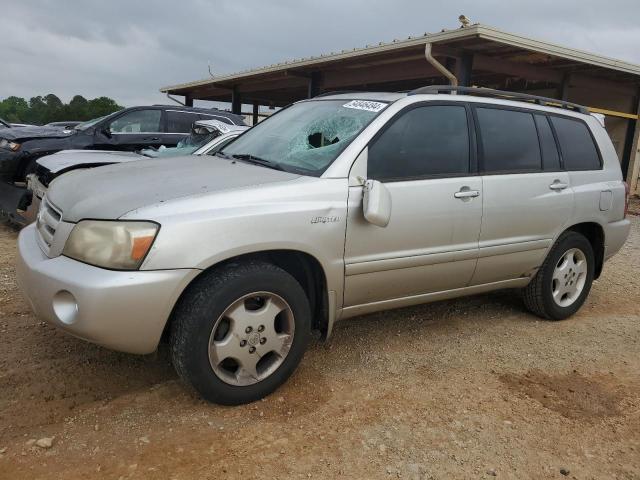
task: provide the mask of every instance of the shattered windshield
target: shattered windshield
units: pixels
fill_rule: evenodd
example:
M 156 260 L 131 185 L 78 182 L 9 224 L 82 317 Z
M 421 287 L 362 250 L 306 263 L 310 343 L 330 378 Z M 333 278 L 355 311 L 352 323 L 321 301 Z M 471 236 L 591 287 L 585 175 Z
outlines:
M 297 103 L 279 112 L 271 118 L 259 123 L 221 151 L 223 155 L 262 164 L 274 168 L 316 176 L 320 176 L 355 137 L 386 107 L 387 103 L 359 100 L 320 100 Z

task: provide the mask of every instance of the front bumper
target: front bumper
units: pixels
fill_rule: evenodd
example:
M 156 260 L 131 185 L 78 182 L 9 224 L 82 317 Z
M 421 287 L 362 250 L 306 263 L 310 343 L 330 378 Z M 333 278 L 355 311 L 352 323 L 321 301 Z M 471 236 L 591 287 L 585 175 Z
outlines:
M 116 350 L 130 353 L 143 354 L 151 353 L 156 349 L 165 326 L 175 303 L 183 290 L 200 271 L 193 269 L 146 271 L 112 271 L 88 265 L 63 256 L 48 258 L 38 246 L 36 226 L 32 224 L 21 231 L 18 242 L 19 252 L 17 268 L 18 281 L 32 308 L 38 317 L 76 337 Z

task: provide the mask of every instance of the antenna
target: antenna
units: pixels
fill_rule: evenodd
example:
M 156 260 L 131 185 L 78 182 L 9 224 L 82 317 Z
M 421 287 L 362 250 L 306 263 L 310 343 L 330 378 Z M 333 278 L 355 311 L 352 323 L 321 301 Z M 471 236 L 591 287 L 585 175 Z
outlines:
M 212 62 L 208 61 L 208 70 L 209 74 L 213 79 L 215 76 L 212 72 L 211 67 L 211 63 Z

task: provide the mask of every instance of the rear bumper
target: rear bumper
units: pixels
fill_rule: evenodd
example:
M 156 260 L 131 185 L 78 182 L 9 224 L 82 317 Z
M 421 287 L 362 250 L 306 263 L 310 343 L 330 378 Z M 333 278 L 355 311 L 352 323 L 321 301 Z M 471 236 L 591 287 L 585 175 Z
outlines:
M 18 242 L 19 253 L 17 267 L 17 276 L 21 289 L 38 317 L 76 337 L 113 349 L 130 353 L 145 354 L 153 352 L 156 348 L 174 305 L 183 290 L 199 271 L 190 269 L 151 271 L 112 271 L 88 265 L 63 256 L 48 258 L 38 246 L 36 226 L 32 224 L 21 231 Z
M 612 222 L 606 225 L 604 230 L 605 236 L 605 244 L 604 259 L 607 260 L 620 250 L 626 241 L 630 233 L 631 223 L 628 219 L 623 219 L 623 220 Z

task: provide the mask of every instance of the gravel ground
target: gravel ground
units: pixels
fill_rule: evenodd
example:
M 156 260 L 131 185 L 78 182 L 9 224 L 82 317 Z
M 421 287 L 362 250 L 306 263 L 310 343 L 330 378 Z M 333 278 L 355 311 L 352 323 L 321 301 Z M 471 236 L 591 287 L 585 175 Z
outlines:
M 34 318 L 16 288 L 14 270 L 16 232 L 0 226 L 0 479 L 81 478 L 136 479 L 371 478 L 445 479 L 452 478 L 511 478 L 640 479 L 640 253 L 640 219 L 632 216 L 633 232 L 623 251 L 607 263 L 585 306 L 570 320 L 549 323 L 524 312 L 518 293 L 507 291 L 365 316 L 338 325 L 330 344 L 314 343 L 297 372 L 284 387 L 263 401 L 240 407 L 223 407 L 206 404 L 178 380 L 169 363 L 166 348 L 147 358 L 115 353 L 66 336 Z

